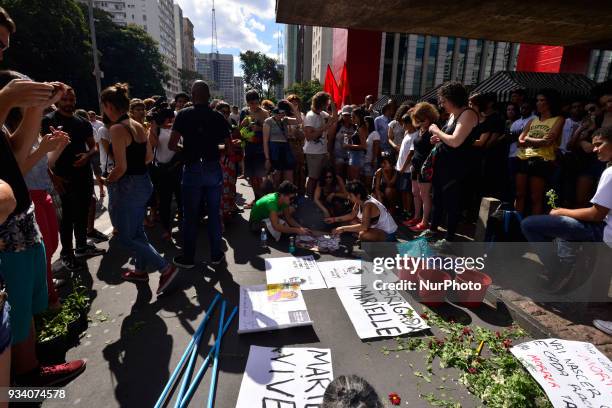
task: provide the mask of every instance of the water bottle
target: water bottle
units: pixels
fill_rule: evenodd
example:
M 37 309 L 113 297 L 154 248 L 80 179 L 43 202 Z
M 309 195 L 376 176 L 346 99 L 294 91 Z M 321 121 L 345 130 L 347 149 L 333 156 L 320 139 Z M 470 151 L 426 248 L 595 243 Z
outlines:
M 262 227 L 261 230 L 260 239 L 261 243 L 261 247 L 265 249 L 266 247 L 267 249 L 267 238 L 268 240 L 267 233 L 265 227 Z
M 289 239 L 289 252 L 290 254 L 294 254 L 296 249 L 295 244 L 295 237 L 293 236 L 292 235 Z

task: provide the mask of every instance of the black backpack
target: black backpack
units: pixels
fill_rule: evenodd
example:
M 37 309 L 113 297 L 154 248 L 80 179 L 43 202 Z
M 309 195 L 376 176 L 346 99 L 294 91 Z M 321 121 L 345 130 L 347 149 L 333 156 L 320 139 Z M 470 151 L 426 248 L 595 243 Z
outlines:
M 521 230 L 521 221 L 523 220 L 523 216 L 511 206 L 507 204 L 502 204 L 499 208 L 490 215 L 487 222 L 487 226 L 485 234 L 485 242 L 525 242 L 526 240 Z

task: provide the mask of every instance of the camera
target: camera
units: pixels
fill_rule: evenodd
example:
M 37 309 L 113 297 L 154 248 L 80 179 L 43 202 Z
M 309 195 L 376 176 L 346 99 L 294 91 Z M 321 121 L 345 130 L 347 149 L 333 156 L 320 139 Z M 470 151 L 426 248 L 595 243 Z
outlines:
M 153 121 L 158 125 L 156 126 L 162 126 L 166 120 L 170 118 L 174 118 L 174 110 L 170 106 L 167 101 L 166 97 L 160 97 L 155 103 L 150 111 L 146 114 L 146 120 L 150 122 Z

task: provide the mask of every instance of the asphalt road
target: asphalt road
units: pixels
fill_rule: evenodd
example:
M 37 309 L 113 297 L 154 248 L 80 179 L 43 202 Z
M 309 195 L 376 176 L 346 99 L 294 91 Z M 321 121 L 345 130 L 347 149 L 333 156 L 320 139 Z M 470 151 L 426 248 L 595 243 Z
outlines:
M 214 270 L 202 265 L 190 271 L 181 271 L 172 293 L 160 298 L 155 296 L 159 274 L 152 274 L 149 284 L 135 284 L 122 281 L 120 277 L 121 267 L 128 264 L 128 254 L 112 241 L 110 254 L 88 260 L 88 270 L 81 274 L 84 283 L 91 288 L 92 298 L 89 326 L 79 345 L 67 351 L 67 359 L 84 358 L 88 360 L 87 369 L 80 377 L 66 386 L 67 400 L 45 401 L 43 407 L 152 407 L 190 340 L 215 293 L 220 292 L 230 305 L 238 305 L 239 286 L 265 283 L 264 258 L 287 256 L 286 247 L 272 248 L 267 253 L 259 247 L 259 237 L 248 232 L 247 223 L 248 213 L 242 213 L 225 229 L 228 265 Z M 432 392 L 460 402 L 464 408 L 481 405 L 462 385 L 452 380 L 458 374 L 452 370 L 436 371 L 430 384 L 415 377 L 413 371 L 425 371 L 426 365 L 422 354 L 415 352 L 384 355 L 381 348 L 395 346 L 395 340 L 363 342 L 359 339 L 334 289 L 304 291 L 306 303 L 314 325 L 310 327 L 238 336 L 236 318 L 223 341 L 215 406 L 221 408 L 235 406 L 250 345 L 271 346 L 310 346 L 331 349 L 334 375 L 357 374 L 367 379 L 386 401 L 388 393 L 397 392 L 402 398 L 402 406 L 419 407 L 430 406 L 418 396 Z M 475 312 L 448 304 L 438 311 L 457 320 L 495 329 L 511 325 L 511 319 L 507 313 L 482 307 Z M 208 395 L 210 371 L 202 382 L 189 406 L 204 406 Z M 158 239 L 160 231 L 155 228 L 148 231 L 153 243 L 169 260 L 177 251 L 175 247 L 162 244 Z M 203 261 L 208 259 L 208 248 L 204 226 L 202 225 L 197 257 Z M 213 344 L 217 325 L 215 317 L 208 326 L 203 343 Z M 108 213 L 104 211 L 95 223 L 98 229 L 108 232 L 110 228 Z M 250 189 L 239 179 L 239 191 L 249 198 Z M 325 255 L 320 260 L 333 260 L 333 256 Z M 418 312 L 422 305 L 411 301 Z

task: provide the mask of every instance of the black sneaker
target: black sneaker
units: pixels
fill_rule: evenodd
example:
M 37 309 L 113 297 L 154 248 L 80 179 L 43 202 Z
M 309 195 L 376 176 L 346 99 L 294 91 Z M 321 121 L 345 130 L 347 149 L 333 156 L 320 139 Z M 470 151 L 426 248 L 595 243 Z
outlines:
M 184 269 L 191 269 L 195 267 L 195 264 L 193 260 L 189 260 L 187 259 L 183 256 L 184 255 L 174 256 L 173 261 L 174 265 Z
M 61 256 L 61 260 L 63 267 L 69 271 L 75 271 L 81 269 L 81 264 L 77 262 L 77 261 L 74 256 L 67 255 L 63 255 L 65 256 Z
M 106 250 L 97 247 L 93 245 L 85 245 L 87 246 L 81 248 L 77 248 L 75 251 L 75 257 L 78 258 L 93 257 L 105 254 Z
M 95 243 L 99 243 L 104 242 L 109 240 L 109 237 L 105 234 L 98 230 L 94 228 L 91 232 L 87 233 L 87 237 L 93 240 Z

